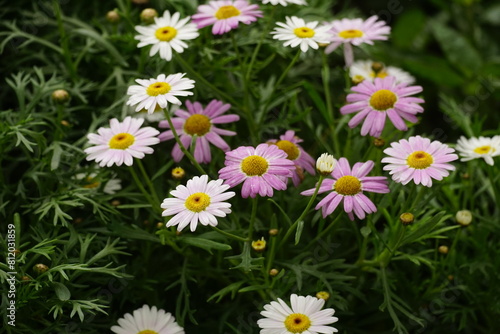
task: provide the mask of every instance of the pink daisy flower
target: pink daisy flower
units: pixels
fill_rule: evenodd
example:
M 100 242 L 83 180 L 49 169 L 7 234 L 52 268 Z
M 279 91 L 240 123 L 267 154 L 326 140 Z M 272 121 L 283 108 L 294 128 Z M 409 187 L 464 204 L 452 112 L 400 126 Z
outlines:
M 354 59 L 353 54 L 352 45 L 358 46 L 364 43 L 372 45 L 374 40 L 387 40 L 391 29 L 384 21 L 378 21 L 378 16 L 372 16 L 366 20 L 360 19 L 349 19 L 345 18 L 340 20 L 335 20 L 330 24 L 331 28 L 330 31 L 332 35 L 331 38 L 331 44 L 324 50 L 327 54 L 331 53 L 338 47 L 343 44 L 344 46 L 344 54 L 346 66 L 350 67 Z
M 428 187 L 432 187 L 432 179 L 440 180 L 449 175 L 449 170 L 455 170 L 454 166 L 447 163 L 458 159 L 457 155 L 453 153 L 454 149 L 438 141 L 431 142 L 429 139 L 418 136 L 414 136 L 407 139 L 403 139 L 398 142 L 391 143 L 391 146 L 383 151 L 390 157 L 383 158 L 381 162 L 389 164 L 382 169 L 388 170 L 394 181 L 405 185 L 412 180 L 417 184 L 421 184 Z
M 360 219 L 364 219 L 366 215 L 377 211 L 374 204 L 363 192 L 388 193 L 387 178 L 382 176 L 365 176 L 374 168 L 374 161 L 369 161 L 362 163 L 355 163 L 351 171 L 350 166 L 346 158 L 340 158 L 335 168 L 331 174 L 334 179 L 325 179 L 319 189 L 318 194 L 327 192 L 331 192 L 326 197 L 319 202 L 315 209 L 322 208 L 322 215 L 325 217 L 333 212 L 342 201 L 344 201 L 344 210 L 348 215 L 351 220 L 354 220 L 354 214 Z M 315 188 L 301 192 L 301 194 L 307 196 L 313 195 Z
M 280 140 L 273 139 L 268 141 L 268 143 L 273 144 L 277 146 L 287 154 L 287 159 L 293 161 L 295 165 L 295 169 L 292 173 L 292 179 L 295 186 L 298 186 L 303 179 L 304 178 L 303 173 L 304 168 L 310 175 L 315 175 L 315 160 L 298 144 L 304 141 L 296 136 L 294 131 L 288 130 L 284 135 L 280 136 Z
M 212 31 L 213 35 L 220 35 L 228 32 L 233 29 L 237 28 L 240 22 L 245 24 L 249 24 L 256 21 L 258 17 L 262 17 L 262 11 L 260 11 L 258 5 L 250 4 L 245 0 L 221 0 L 217 1 L 211 1 L 205 5 L 200 5 L 198 8 L 198 13 L 192 16 L 194 22 L 199 29 L 213 24 Z
M 221 149 L 225 152 L 231 148 L 219 135 L 230 136 L 235 136 L 236 132 L 217 128 L 214 124 L 221 124 L 234 122 L 239 120 L 239 116 L 234 114 L 222 115 L 231 108 L 231 104 L 223 104 L 223 102 L 216 100 L 212 100 L 204 109 L 199 102 L 192 103 L 186 100 L 187 111 L 179 109 L 174 114 L 179 117 L 172 118 L 172 122 L 178 135 L 183 145 L 187 148 L 191 145 L 193 136 L 196 135 L 196 139 L 194 156 L 197 162 L 202 163 L 209 163 L 211 159 L 210 143 Z M 175 162 L 179 162 L 184 155 L 178 143 L 173 146 L 172 155 Z M 174 138 L 172 131 L 168 130 L 158 135 L 161 141 L 169 140 Z M 170 128 L 168 121 L 164 120 L 159 123 L 159 128 Z
M 128 166 L 133 165 L 133 158 L 142 159 L 146 154 L 150 154 L 155 151 L 149 146 L 157 144 L 161 141 L 156 137 L 159 133 L 159 131 L 151 127 L 140 128 L 145 119 L 135 119 L 129 116 L 124 119 L 121 123 L 115 118 L 110 120 L 110 128 L 104 128 L 102 127 L 97 130 L 98 134 L 88 134 L 89 143 L 96 145 L 85 149 L 84 152 L 88 154 L 87 161 L 94 160 L 102 167 L 106 166 L 110 167 L 114 164 L 120 166 L 124 163 Z
M 348 124 L 352 129 L 364 121 L 360 134 L 364 136 L 370 134 L 371 136 L 378 137 L 382 134 L 387 116 L 397 129 L 404 131 L 408 129 L 404 121 L 405 120 L 415 123 L 418 121 L 416 114 L 424 112 L 424 109 L 418 104 L 426 102 L 423 99 L 409 96 L 423 91 L 422 86 L 409 86 L 404 83 L 396 83 L 395 77 L 390 76 L 383 78 L 377 78 L 372 82 L 365 80 L 356 86 L 350 89 L 356 93 L 349 94 L 347 97 L 348 104 L 343 106 L 340 111 L 343 115 L 358 112 L 349 122 Z
M 255 198 L 258 193 L 261 196 L 273 197 L 273 189 L 280 190 L 285 190 L 287 187 L 286 182 L 288 177 L 292 177 L 292 172 L 295 168 L 294 162 L 287 159 L 287 154 L 275 145 L 261 144 L 256 147 L 243 146 L 226 153 L 225 167 L 219 171 L 219 177 L 225 180 L 225 184 L 233 187 L 243 182 L 242 193 L 243 198 L 251 197 Z

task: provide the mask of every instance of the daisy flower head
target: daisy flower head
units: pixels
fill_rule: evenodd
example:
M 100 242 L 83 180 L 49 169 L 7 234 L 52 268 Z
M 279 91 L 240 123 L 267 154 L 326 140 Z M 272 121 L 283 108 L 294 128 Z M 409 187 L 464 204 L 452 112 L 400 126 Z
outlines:
M 285 190 L 287 187 L 286 183 L 288 177 L 292 177 L 295 166 L 294 162 L 288 159 L 286 153 L 275 145 L 261 144 L 256 147 L 242 146 L 226 153 L 225 167 L 219 171 L 219 177 L 225 180 L 225 184 L 233 187 L 243 182 L 242 191 L 242 198 L 250 197 L 255 198 L 257 195 L 273 197 L 273 189 L 280 190 Z
M 483 158 L 487 164 L 493 166 L 494 162 L 493 157 L 500 155 L 500 136 L 498 135 L 490 138 L 486 137 L 474 137 L 467 139 L 463 136 L 459 139 L 455 148 L 460 154 L 462 158 L 461 161 L 467 161 L 478 158 Z
M 415 78 L 408 73 L 396 67 L 390 66 L 385 66 L 381 63 L 368 60 L 358 60 L 360 61 L 355 61 L 349 69 L 349 74 L 353 82 L 358 83 L 362 82 L 363 80 L 367 80 L 373 82 L 377 78 L 384 78 L 388 76 L 394 76 L 397 84 L 401 83 L 405 83 L 408 85 L 415 83 Z
M 96 145 L 83 150 L 88 154 L 86 159 L 89 161 L 94 160 L 102 167 L 106 166 L 110 167 L 114 164 L 120 167 L 123 163 L 128 166 L 133 165 L 133 158 L 142 159 L 147 154 L 151 154 L 154 150 L 149 146 L 157 144 L 161 141 L 157 137 L 159 131 L 151 127 L 140 128 L 145 119 L 135 119 L 129 116 L 125 118 L 123 122 L 120 122 L 116 119 L 110 119 L 110 128 L 99 128 L 96 135 L 93 133 L 88 135 L 89 143 Z
M 307 5 L 306 1 L 304 0 L 262 0 L 263 5 L 264 4 L 268 4 L 269 3 L 275 6 L 279 4 L 279 5 L 286 6 L 289 4 L 306 5 Z
M 172 58 L 172 49 L 178 53 L 181 53 L 189 46 L 183 41 L 197 38 L 199 35 L 196 25 L 192 23 L 188 23 L 191 17 L 180 19 L 180 14 L 177 12 L 171 15 L 169 11 L 165 11 L 162 17 L 154 17 L 154 23 L 148 26 L 136 26 L 135 28 L 139 35 L 135 36 L 135 40 L 139 40 L 138 49 L 150 45 L 152 46 L 148 55 L 153 56 L 159 52 L 161 58 L 170 61 Z
M 184 77 L 186 73 L 178 73 L 166 76 L 165 74 L 160 74 L 157 78 L 147 79 L 138 79 L 134 80 L 140 85 L 133 85 L 128 88 L 127 93 L 130 96 L 126 104 L 132 106 L 136 106 L 135 111 L 138 112 L 143 109 L 147 110 L 149 114 L 153 114 L 158 107 L 162 109 L 166 108 L 169 103 L 179 105 L 183 103 L 175 96 L 186 96 L 193 95 L 193 92 L 189 91 L 190 89 L 194 88 L 195 81 Z
M 236 195 L 234 192 L 226 192 L 230 185 L 223 185 L 221 179 L 209 181 L 207 174 L 200 177 L 197 176 L 187 181 L 186 186 L 180 185 L 174 190 L 169 193 L 175 197 L 164 199 L 160 207 L 164 209 L 162 216 L 173 216 L 166 224 L 167 227 L 176 226 L 178 231 L 182 231 L 186 226 L 190 225 L 190 229 L 193 233 L 197 228 L 198 222 L 205 226 L 216 226 L 218 222 L 216 217 L 224 217 L 231 212 L 231 204 L 224 202 Z
M 339 20 L 334 20 L 330 25 L 330 45 L 324 50 L 327 54 L 331 53 L 338 47 L 343 44 L 345 61 L 347 67 L 351 67 L 353 60 L 353 54 L 352 45 L 358 46 L 364 43 L 372 45 L 374 40 L 387 40 L 391 29 L 384 21 L 378 21 L 378 17 L 376 15 L 364 20 L 359 18 L 355 19 L 350 19 L 346 18 Z
M 374 83 L 366 80 L 350 89 L 354 92 L 347 96 L 347 104 L 341 107 L 340 111 L 343 115 L 358 112 L 347 124 L 352 128 L 356 127 L 364 120 L 360 135 L 364 136 L 368 134 L 375 137 L 380 137 L 384 128 L 385 127 L 386 115 L 398 130 L 406 131 L 408 128 L 404 120 L 414 123 L 418 121 L 416 114 L 424 112 L 424 109 L 418 104 L 426 102 L 423 99 L 410 96 L 419 93 L 423 90 L 421 86 L 409 86 L 404 83 L 397 83 L 395 77 L 390 76 L 383 78 L 375 78 Z
M 318 49 L 319 47 L 319 43 L 329 43 L 329 36 L 328 32 L 329 28 L 328 26 L 322 26 L 318 27 L 318 22 L 315 21 L 307 23 L 301 18 L 294 16 L 290 17 L 286 17 L 286 23 L 280 22 L 277 23 L 278 27 L 274 29 L 271 33 L 274 39 L 285 41 L 284 46 L 288 46 L 295 47 L 300 46 L 301 52 L 306 52 L 309 48 Z
M 376 206 L 363 192 L 388 193 L 387 178 L 383 176 L 366 176 L 374 167 L 374 161 L 368 161 L 363 163 L 359 162 L 351 168 L 346 158 L 340 158 L 335 168 L 331 174 L 333 179 L 328 178 L 323 181 L 319 189 L 318 194 L 329 192 L 329 194 L 318 203 L 315 209 L 318 210 L 322 207 L 322 215 L 325 217 L 333 212 L 343 200 L 344 210 L 348 215 L 351 220 L 354 220 L 354 214 L 360 219 L 364 219 L 366 215 L 377 211 Z M 315 192 L 315 188 L 301 192 L 301 195 L 310 196 Z
M 166 312 L 162 309 L 158 309 L 154 306 L 150 308 L 148 305 L 144 305 L 143 307 L 134 311 L 133 314 L 126 313 L 123 318 L 118 319 L 119 326 L 112 326 L 111 331 L 117 334 L 185 334 L 183 328 L 178 325 L 171 313 Z
M 231 104 L 226 104 L 217 100 L 212 100 L 205 108 L 198 102 L 191 103 L 190 100 L 186 102 L 187 111 L 180 109 L 175 112 L 176 117 L 172 118 L 172 122 L 178 135 L 184 147 L 188 148 L 192 144 L 194 135 L 196 138 L 194 156 L 197 162 L 202 163 L 209 163 L 211 160 L 211 153 L 209 144 L 212 144 L 226 152 L 231 148 L 220 136 L 234 136 L 237 132 L 221 129 L 215 126 L 218 124 L 231 123 L 239 120 L 239 116 L 235 114 L 222 115 L 231 108 Z M 184 155 L 177 142 L 172 151 L 172 156 L 175 162 L 179 162 Z M 161 133 L 159 137 L 161 141 L 174 139 L 172 129 Z M 163 121 L 159 123 L 159 128 L 170 128 L 168 121 Z
M 417 185 L 421 184 L 428 187 L 432 187 L 432 179 L 440 180 L 449 175 L 449 170 L 455 170 L 455 167 L 448 163 L 458 159 L 458 155 L 454 154 L 454 149 L 438 141 L 431 142 L 429 139 L 418 136 L 412 136 L 408 140 L 403 139 L 398 142 L 391 143 L 391 146 L 383 151 L 388 157 L 383 158 L 381 162 L 387 164 L 383 169 L 388 171 L 394 181 L 405 185 L 413 180 Z
M 316 164 L 316 168 L 318 172 L 322 175 L 326 176 L 331 174 L 333 171 L 337 163 L 337 160 L 331 155 L 327 153 L 324 153 L 317 159 Z
M 280 136 L 279 140 L 274 139 L 267 142 L 274 145 L 275 145 L 286 153 L 288 159 L 294 162 L 296 169 L 292 173 L 292 180 L 295 186 L 299 185 L 303 178 L 302 171 L 305 170 L 310 174 L 313 175 L 315 174 L 315 170 L 314 166 L 315 162 L 313 158 L 306 152 L 304 150 L 298 143 L 304 142 L 303 140 L 296 136 L 294 131 L 288 130 L 284 135 Z
M 244 24 L 249 24 L 256 21 L 258 17 L 262 17 L 262 11 L 260 11 L 258 5 L 252 4 L 245 0 L 214 0 L 205 5 L 199 5 L 197 14 L 193 15 L 193 21 L 198 27 L 199 29 L 213 24 L 212 33 L 215 35 L 220 35 L 228 32 L 233 29 L 237 28 L 240 22 Z
M 333 317 L 335 310 L 330 308 L 321 310 L 325 303 L 325 300 L 310 296 L 299 296 L 293 293 L 290 297 L 291 307 L 280 298 L 264 306 L 264 310 L 260 314 L 266 318 L 258 320 L 257 324 L 261 329 L 260 334 L 295 334 L 299 333 L 316 334 L 322 333 L 327 334 L 338 332 L 336 328 L 327 325 L 334 323 L 338 321 L 338 317 Z

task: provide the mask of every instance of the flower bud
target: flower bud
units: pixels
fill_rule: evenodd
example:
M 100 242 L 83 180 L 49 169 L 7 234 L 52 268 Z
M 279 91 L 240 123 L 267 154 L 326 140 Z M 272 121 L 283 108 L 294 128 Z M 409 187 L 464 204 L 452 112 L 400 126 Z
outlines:
M 70 97 L 69 93 L 66 90 L 62 89 L 58 89 L 53 92 L 51 96 L 54 102 L 59 103 L 57 104 L 62 104 L 68 101 L 69 101 Z
M 271 236 L 275 236 L 278 235 L 279 231 L 278 229 L 270 229 L 269 231 L 269 235 Z
M 274 268 L 269 271 L 269 275 L 273 277 L 279 274 L 279 270 L 278 270 Z
M 326 175 L 330 175 L 331 173 L 334 169 L 337 163 L 337 160 L 331 155 L 327 153 L 324 153 L 317 159 L 316 164 L 316 168 L 319 173 L 326 176 Z
M 149 3 L 149 0 L 132 0 L 132 4 L 133 3 L 137 5 L 144 5 Z
M 448 246 L 442 245 L 440 247 L 439 245 L 438 251 L 442 254 L 446 254 L 450 251 L 449 250 Z
M 383 70 L 384 68 L 384 64 L 380 62 L 373 62 L 371 67 L 374 72 L 377 73 Z
M 265 250 L 266 246 L 266 242 L 264 239 L 264 237 L 263 236 L 260 240 L 252 241 L 251 245 L 253 249 L 257 252 L 262 252 Z
M 174 178 L 176 180 L 181 180 L 185 175 L 185 171 L 184 169 L 180 167 L 177 167 L 172 170 L 172 178 Z
M 47 265 L 43 264 L 37 264 L 35 265 L 34 265 L 33 269 L 38 275 L 42 274 L 48 270 L 50 268 Z
M 160 229 L 161 228 L 165 225 L 164 224 L 163 222 L 159 222 L 156 224 L 156 228 Z
M 150 24 L 154 23 L 154 18 L 157 17 L 158 17 L 158 13 L 155 9 L 151 8 L 146 8 L 141 12 L 140 17 L 141 21 L 145 24 Z
M 322 299 L 326 301 L 327 300 L 330 298 L 330 294 L 328 292 L 324 291 L 320 291 L 318 292 L 317 292 L 316 296 L 318 299 Z
M 68 121 L 64 120 L 61 120 L 61 125 L 66 126 L 64 127 L 69 127 L 71 125 Z
M 411 213 L 404 213 L 400 215 L 400 221 L 401 221 L 403 225 L 408 225 L 413 223 L 414 219 L 414 215 Z
M 117 206 L 121 205 L 121 202 L 118 200 L 113 200 L 111 203 L 111 205 L 116 207 Z
M 377 147 L 383 147 L 385 144 L 385 140 L 381 138 L 375 138 L 373 142 L 374 146 Z
M 470 211 L 468 210 L 462 210 L 457 212 L 455 217 L 458 224 L 462 225 L 463 226 L 467 226 L 471 223 L 472 219 L 472 215 Z
M 106 15 L 106 20 L 111 23 L 115 24 L 119 22 L 120 21 L 120 17 L 119 13 L 115 10 L 111 10 L 113 11 L 108 11 Z

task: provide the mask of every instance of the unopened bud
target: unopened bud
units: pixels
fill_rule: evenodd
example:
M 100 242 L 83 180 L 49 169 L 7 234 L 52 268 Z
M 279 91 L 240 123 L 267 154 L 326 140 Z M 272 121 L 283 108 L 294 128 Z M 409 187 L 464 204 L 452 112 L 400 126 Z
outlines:
M 185 171 L 184 169 L 180 167 L 177 167 L 172 170 L 172 178 L 176 179 L 177 180 L 181 180 L 185 175 Z
M 82 223 L 83 222 L 83 218 L 79 217 L 78 217 L 73 220 L 73 224 L 76 224 L 77 225 Z
M 113 200 L 111 203 L 112 206 L 116 206 L 115 207 L 120 205 L 122 203 L 118 200 Z
M 322 299 L 326 301 L 327 300 L 330 298 L 330 294 L 328 292 L 324 291 L 320 291 L 318 292 L 317 292 L 316 296 L 318 299 Z
M 413 223 L 414 219 L 414 215 L 411 213 L 404 213 L 400 215 L 400 221 L 401 221 L 403 225 L 408 225 Z
M 69 127 L 70 125 L 70 123 L 69 122 L 65 120 L 61 120 L 61 125 L 66 126 L 64 127 Z
M 384 139 L 380 138 L 375 138 L 373 141 L 374 146 L 377 147 L 383 147 L 385 144 L 386 143 Z
M 57 104 L 62 104 L 68 101 L 69 101 L 70 97 L 69 93 L 66 90 L 62 89 L 58 89 L 53 92 L 51 96 L 54 102 L 59 103 Z
M 120 17 L 119 13 L 115 10 L 112 10 L 107 12 L 106 17 L 107 21 L 114 24 L 119 22 L 120 21 Z
M 373 62 L 371 67 L 374 72 L 377 73 L 383 70 L 384 68 L 384 64 L 380 62 Z
M 159 229 L 163 227 L 164 225 L 164 223 L 162 222 L 158 222 L 156 225 L 157 228 Z
M 144 5 L 149 3 L 149 0 L 132 0 L 132 4 L 133 3 L 137 5 Z
M 140 17 L 141 21 L 146 24 L 150 24 L 154 23 L 154 18 L 157 17 L 158 17 L 158 13 L 155 9 L 151 8 L 146 8 L 141 12 Z
M 327 153 L 324 153 L 317 159 L 316 164 L 316 168 L 319 173 L 325 176 L 330 175 L 334 169 L 337 163 L 337 160 L 331 155 Z
M 468 173 L 464 173 L 462 174 L 461 175 L 462 179 L 466 180 L 470 178 L 470 175 Z
M 472 215 L 470 211 L 466 210 L 462 210 L 457 212 L 455 217 L 458 224 L 459 224 L 463 226 L 467 226 L 471 223 L 472 219 Z
M 266 242 L 264 239 L 264 237 L 263 236 L 260 240 L 252 241 L 251 245 L 253 249 L 257 252 L 262 252 L 265 250 L 266 246 Z
M 454 276 L 452 275 L 448 275 L 447 277 L 449 281 L 450 281 L 454 280 Z
M 279 270 L 278 270 L 274 268 L 269 271 L 269 275 L 273 277 L 279 274 Z
M 449 250 L 448 246 L 442 245 L 440 247 L 439 245 L 438 251 L 442 254 L 446 254 L 450 251 Z
M 278 235 L 279 231 L 278 229 L 270 229 L 269 231 L 269 235 L 271 236 L 275 236 Z
M 32 280 L 31 279 L 29 276 L 25 275 L 21 277 L 21 280 L 25 282 Z
M 38 264 L 34 265 L 33 269 L 35 272 L 36 273 L 40 275 L 47 271 L 50 268 L 47 265 L 43 264 Z

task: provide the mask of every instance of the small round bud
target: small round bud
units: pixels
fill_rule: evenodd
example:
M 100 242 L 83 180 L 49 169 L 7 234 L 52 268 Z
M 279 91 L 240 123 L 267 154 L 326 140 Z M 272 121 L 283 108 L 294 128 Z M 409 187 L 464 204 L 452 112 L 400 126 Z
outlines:
M 57 104 L 62 104 L 68 101 L 69 101 L 70 97 L 69 93 L 66 90 L 62 89 L 58 89 L 53 92 L 51 96 L 54 102 L 59 103 Z
M 144 220 L 143 223 L 143 225 L 147 226 L 151 225 L 150 224 L 149 220 Z
M 448 275 L 447 277 L 449 281 L 450 281 L 454 280 L 454 276 L 452 275 Z
M 317 159 L 316 164 L 316 168 L 319 173 L 325 176 L 330 175 L 331 173 L 334 169 L 337 163 L 337 160 L 331 155 L 327 153 L 324 153 Z
M 172 170 L 172 178 L 176 179 L 177 180 L 181 180 L 185 175 L 185 171 L 184 169 L 180 167 L 177 167 Z
M 70 125 L 70 123 L 68 121 L 64 120 L 62 120 L 61 122 L 61 126 L 62 125 L 66 127 L 69 127 Z
M 384 139 L 380 138 L 375 138 L 373 142 L 374 146 L 377 147 L 383 147 L 385 144 L 386 143 Z
M 361 75 L 354 75 L 356 76 L 352 77 L 352 83 L 355 85 L 359 84 L 365 80 L 365 78 Z
M 121 202 L 118 200 L 113 200 L 111 203 L 111 205 L 116 207 L 117 206 L 121 205 Z
M 262 252 L 265 250 L 266 246 L 266 242 L 264 239 L 264 237 L 263 236 L 260 240 L 252 241 L 251 245 L 253 249 L 257 252 Z
M 472 219 L 472 215 L 470 211 L 466 210 L 462 210 L 457 212 L 455 217 L 458 224 L 459 224 L 463 226 L 467 226 L 471 223 Z
M 275 236 L 278 235 L 279 231 L 278 229 L 270 229 L 269 231 L 269 235 L 271 236 Z
M 50 268 L 47 265 L 43 264 L 38 264 L 34 265 L 33 269 L 35 272 L 36 273 L 40 275 L 47 271 Z
M 269 271 L 269 275 L 273 277 L 279 274 L 279 270 L 274 268 Z
M 442 245 L 440 247 L 439 245 L 438 251 L 442 254 L 446 254 L 450 251 L 449 250 L 448 246 Z
M 324 291 L 320 291 L 318 292 L 317 292 L 316 296 L 318 299 L 322 299 L 326 301 L 327 300 L 330 298 L 330 294 L 328 292 Z
M 18 249 L 15 249 L 13 252 L 16 257 L 18 255 L 22 252 Z
M 400 215 L 400 221 L 401 221 L 403 225 L 408 225 L 413 223 L 414 219 L 414 215 L 411 213 L 404 213 Z
M 384 68 L 384 64 L 380 62 L 373 62 L 371 67 L 374 72 L 377 73 L 383 70 Z
M 119 22 L 120 21 L 120 17 L 119 13 L 115 10 L 111 10 L 113 11 L 108 11 L 106 15 L 106 20 L 111 23 L 115 24 Z
M 21 280 L 25 282 L 32 280 L 31 279 L 29 276 L 25 275 L 21 277 Z
M 78 217 L 73 220 L 73 224 L 76 224 L 77 225 L 82 223 L 83 222 L 83 218 L 79 217 Z
M 157 17 L 158 17 L 158 13 L 155 9 L 151 8 L 146 8 L 141 12 L 140 17 L 141 21 L 146 24 L 150 24 L 154 23 L 154 18 Z
M 159 229 L 163 227 L 164 225 L 164 223 L 162 222 L 158 222 L 156 225 L 157 228 Z
M 464 173 L 462 174 L 461 175 L 462 179 L 466 180 L 470 178 L 470 175 L 468 173 Z
M 144 5 L 149 3 L 149 0 L 132 0 L 132 4 L 133 3 L 137 5 Z

